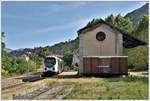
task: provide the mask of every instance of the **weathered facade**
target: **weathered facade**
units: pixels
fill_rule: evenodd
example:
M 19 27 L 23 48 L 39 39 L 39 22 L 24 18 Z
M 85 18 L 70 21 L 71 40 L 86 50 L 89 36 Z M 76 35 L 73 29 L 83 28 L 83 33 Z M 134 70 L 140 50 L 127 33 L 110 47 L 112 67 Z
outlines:
M 131 36 L 117 28 L 113 27 L 112 25 L 108 24 L 102 20 L 101 22 L 95 25 L 91 26 L 87 26 L 83 28 L 78 31 L 79 41 L 79 58 L 80 62 L 79 67 L 79 74 L 104 74 L 109 73 L 114 74 L 127 74 L 127 56 L 123 56 L 123 47 L 128 48 L 137 47 L 135 46 L 147 44 Z

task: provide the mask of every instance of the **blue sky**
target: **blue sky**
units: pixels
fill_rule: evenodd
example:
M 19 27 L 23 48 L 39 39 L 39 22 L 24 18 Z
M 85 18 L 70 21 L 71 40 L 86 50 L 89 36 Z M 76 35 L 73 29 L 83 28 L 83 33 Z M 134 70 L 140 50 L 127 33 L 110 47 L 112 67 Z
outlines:
M 41 46 L 43 47 L 48 45 L 50 46 L 59 42 L 63 42 L 68 40 L 71 39 L 75 39 L 77 36 L 77 30 L 85 26 L 88 22 L 94 18 L 104 18 L 111 14 L 116 15 L 120 13 L 123 16 L 129 12 L 130 12 L 140 7 L 146 3 L 147 2 L 135 2 L 137 1 L 131 2 L 109 2 L 104 2 L 100 1 L 102 2 L 2 2 L 2 29 L 6 34 L 5 41 L 7 48 L 13 49 L 28 48 L 32 48 Z

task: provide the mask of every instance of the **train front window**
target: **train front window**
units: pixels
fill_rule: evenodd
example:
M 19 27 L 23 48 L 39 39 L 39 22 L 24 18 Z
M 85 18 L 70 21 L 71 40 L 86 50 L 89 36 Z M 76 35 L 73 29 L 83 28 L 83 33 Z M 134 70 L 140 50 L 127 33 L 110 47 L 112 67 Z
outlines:
M 54 58 L 46 58 L 45 61 L 44 61 L 47 67 L 51 67 L 55 65 L 56 63 L 56 59 Z

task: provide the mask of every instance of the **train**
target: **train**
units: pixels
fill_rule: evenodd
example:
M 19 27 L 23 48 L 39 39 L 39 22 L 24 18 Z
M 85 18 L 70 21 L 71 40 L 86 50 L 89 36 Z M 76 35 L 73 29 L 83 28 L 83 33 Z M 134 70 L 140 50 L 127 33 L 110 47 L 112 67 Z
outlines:
M 63 66 L 64 63 L 62 59 L 57 56 L 46 56 L 44 60 L 44 73 L 47 74 L 58 74 L 64 71 L 62 70 L 64 69 Z

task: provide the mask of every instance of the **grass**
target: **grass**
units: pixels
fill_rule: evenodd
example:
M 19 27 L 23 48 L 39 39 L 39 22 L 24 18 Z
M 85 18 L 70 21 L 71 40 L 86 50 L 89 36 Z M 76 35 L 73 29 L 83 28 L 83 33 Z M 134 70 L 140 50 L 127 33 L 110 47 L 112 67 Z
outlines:
M 53 80 L 48 82 L 49 85 L 55 84 L 59 84 L 64 85 L 62 84 L 74 85 L 74 87 L 71 93 L 64 98 L 65 99 L 148 99 L 148 78 L 144 77 L 128 76 L 126 77 L 121 77 L 109 78 L 91 77 L 87 77 L 71 79 L 60 79 L 53 81 Z

